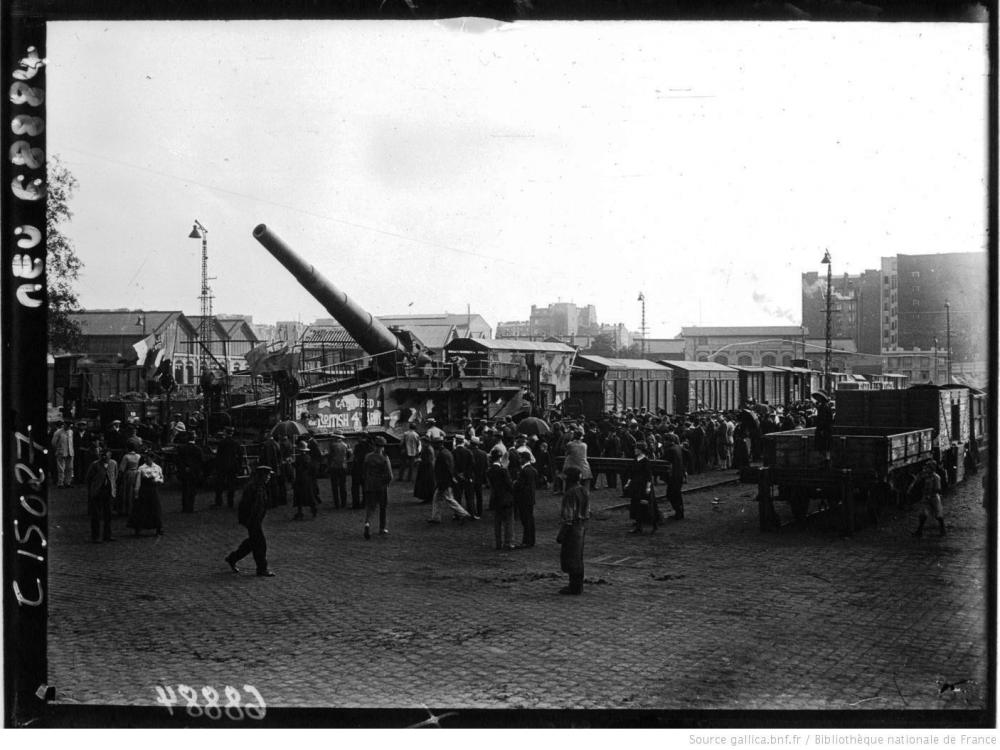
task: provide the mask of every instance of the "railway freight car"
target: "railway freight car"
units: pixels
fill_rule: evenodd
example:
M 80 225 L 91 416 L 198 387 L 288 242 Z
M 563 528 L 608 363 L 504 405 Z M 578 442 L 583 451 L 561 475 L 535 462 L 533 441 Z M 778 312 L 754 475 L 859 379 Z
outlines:
M 773 368 L 781 372 L 779 388 L 779 402 L 787 405 L 809 400 L 811 394 L 817 390 L 819 381 L 818 373 L 810 369 L 802 367 L 794 367 L 776 366 Z
M 684 414 L 705 409 L 721 411 L 737 409 L 740 404 L 738 373 L 733 367 L 713 362 L 700 362 L 660 360 L 660 364 L 673 370 L 674 414 Z
M 965 452 L 974 440 L 977 453 L 984 448 L 986 439 L 985 394 L 963 385 L 919 385 L 901 390 L 875 391 L 838 391 L 836 397 L 837 423 L 862 425 L 883 428 L 891 427 L 915 429 L 929 428 L 933 430 L 935 455 L 942 461 L 949 473 L 949 480 L 953 482 L 961 481 L 964 476 Z
M 785 387 L 785 372 L 773 366 L 735 366 L 738 375 L 739 391 L 741 403 L 745 403 L 751 401 L 775 405 L 787 403 L 784 397 Z
M 630 409 L 637 411 L 643 408 L 652 413 L 660 409 L 670 412 L 674 404 L 673 371 L 661 364 L 643 359 L 618 359 L 592 355 L 578 355 L 571 373 L 569 406 L 580 415 L 589 418 L 595 418 L 605 413 Z

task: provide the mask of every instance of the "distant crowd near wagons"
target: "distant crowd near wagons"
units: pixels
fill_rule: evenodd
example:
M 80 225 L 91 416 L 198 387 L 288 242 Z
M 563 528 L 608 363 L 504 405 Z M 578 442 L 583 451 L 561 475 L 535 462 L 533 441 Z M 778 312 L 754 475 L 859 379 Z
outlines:
M 242 445 L 240 476 L 249 477 L 263 441 L 281 423 L 297 433 L 310 434 L 325 457 L 332 433 L 344 435 L 351 444 L 374 432 L 386 442 L 386 454 L 397 460 L 401 439 L 410 424 L 423 428 L 432 421 L 450 432 L 537 417 L 551 424 L 603 425 L 639 420 L 672 429 L 752 415 L 759 432 L 778 432 L 786 428 L 813 429 L 814 393 L 825 392 L 840 411 L 837 424 L 873 429 L 913 426 L 933 430 L 932 443 L 917 442 L 950 468 L 963 463 L 967 451 L 986 448 L 982 393 L 965 387 L 935 389 L 942 399 L 955 397 L 957 422 L 926 424 L 926 415 L 894 424 L 878 421 L 881 407 L 843 412 L 856 396 L 878 405 L 895 393 L 910 393 L 904 374 L 818 371 L 810 360 L 783 357 L 784 364 L 726 364 L 715 359 L 626 359 L 584 354 L 565 342 L 491 338 L 466 315 L 464 329 L 456 315 L 445 340 L 431 341 L 427 325 L 388 325 L 366 311 L 261 224 L 252 234 L 328 311 L 364 355 L 349 360 L 314 356 L 304 347 L 257 343 L 244 331 L 243 369 L 215 355 L 217 381 L 202 372 L 197 390 L 184 393 L 161 359 L 166 339 L 175 338 L 175 352 L 186 336 L 197 359 L 197 331 L 206 327 L 167 313 L 157 323 L 148 312 L 133 323 L 153 330 L 143 341 L 141 372 L 148 380 L 145 398 L 95 400 L 84 411 L 88 424 L 99 436 L 111 419 L 123 420 L 141 439 L 160 442 L 168 475 L 176 462 L 171 425 L 185 424 L 186 440 L 202 447 L 205 471 L 209 472 L 222 429 L 230 426 Z M 788 460 L 789 450 L 766 453 L 756 440 L 747 461 Z M 76 395 L 87 384 L 78 372 Z M 222 329 L 234 331 L 236 321 L 227 321 Z M 220 353 L 229 358 L 233 351 L 224 344 Z

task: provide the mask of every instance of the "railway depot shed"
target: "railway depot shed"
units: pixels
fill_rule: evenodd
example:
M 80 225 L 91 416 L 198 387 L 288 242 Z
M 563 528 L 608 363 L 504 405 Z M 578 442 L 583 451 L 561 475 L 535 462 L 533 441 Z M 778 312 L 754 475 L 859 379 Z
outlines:
M 713 362 L 681 361 L 660 360 L 660 364 L 673 370 L 674 414 L 684 414 L 704 409 L 729 410 L 738 408 L 740 395 L 738 376 L 738 372 L 735 368 Z
M 644 408 L 653 413 L 660 409 L 670 412 L 674 403 L 673 371 L 664 365 L 644 359 L 621 359 L 592 355 L 578 355 L 571 376 L 571 396 L 584 416 L 595 417 L 603 413 L 628 409 L 638 410 Z

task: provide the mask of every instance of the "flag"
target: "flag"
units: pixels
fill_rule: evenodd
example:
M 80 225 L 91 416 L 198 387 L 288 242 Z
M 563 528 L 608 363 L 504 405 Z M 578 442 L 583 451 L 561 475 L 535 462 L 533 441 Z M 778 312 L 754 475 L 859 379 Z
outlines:
M 133 345 L 139 363 L 145 363 L 147 354 L 151 346 L 154 342 L 154 335 L 150 334 Z

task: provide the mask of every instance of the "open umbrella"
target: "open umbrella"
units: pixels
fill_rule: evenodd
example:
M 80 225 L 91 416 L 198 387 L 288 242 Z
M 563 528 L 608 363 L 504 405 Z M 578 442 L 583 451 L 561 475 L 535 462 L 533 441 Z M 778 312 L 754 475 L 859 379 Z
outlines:
M 290 420 L 280 422 L 272 429 L 271 434 L 276 440 L 286 436 L 294 440 L 300 436 L 308 435 L 308 428 L 300 422 Z
M 526 417 L 517 424 L 518 433 L 526 435 L 534 435 L 539 436 L 551 434 L 551 429 L 547 422 L 537 417 Z

